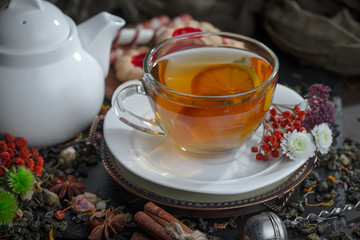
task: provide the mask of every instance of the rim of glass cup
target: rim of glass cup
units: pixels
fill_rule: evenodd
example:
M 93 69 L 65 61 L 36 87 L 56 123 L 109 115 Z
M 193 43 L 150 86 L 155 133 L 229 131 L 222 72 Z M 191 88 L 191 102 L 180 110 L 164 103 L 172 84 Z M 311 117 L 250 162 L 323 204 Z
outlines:
M 161 88 L 168 92 L 172 92 L 172 93 L 184 96 L 195 98 L 207 99 L 212 98 L 227 98 L 236 97 L 248 94 L 259 90 L 270 84 L 271 80 L 277 75 L 279 68 L 279 62 L 277 57 L 273 51 L 268 47 L 264 44 L 259 41 L 249 37 L 240 34 L 227 32 L 194 32 L 192 33 L 184 34 L 173 37 L 165 40 L 159 43 L 152 48 L 146 55 L 143 62 L 144 78 L 148 78 L 153 81 Z M 169 42 L 175 41 L 181 38 L 187 38 L 195 35 L 211 35 L 226 36 L 234 38 L 243 39 L 256 45 L 261 47 L 263 49 L 273 58 L 274 62 L 273 72 L 272 73 L 267 80 L 262 83 L 258 86 L 249 90 L 238 93 L 227 95 L 196 95 L 180 92 L 168 87 L 161 83 L 151 75 L 150 71 L 149 71 L 147 62 L 153 55 L 156 52 Z

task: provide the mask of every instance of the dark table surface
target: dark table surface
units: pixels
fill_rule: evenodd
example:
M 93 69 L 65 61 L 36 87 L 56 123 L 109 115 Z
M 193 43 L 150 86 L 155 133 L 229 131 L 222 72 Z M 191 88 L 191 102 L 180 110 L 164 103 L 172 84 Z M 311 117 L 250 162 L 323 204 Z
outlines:
M 337 120 L 336 124 L 340 135 L 336 137 L 336 147 L 342 146 L 343 138 L 344 140 L 343 123 L 342 99 L 346 99 L 346 108 L 360 103 L 359 94 L 353 94 L 354 88 L 358 90 L 359 82 L 354 79 L 347 79 L 325 71 L 305 66 L 299 63 L 297 59 L 283 52 L 274 46 L 263 37 L 264 42 L 271 47 L 278 56 L 280 61 L 279 82 L 286 85 L 295 90 L 301 92 L 306 92 L 308 87 L 314 83 L 322 83 L 329 86 L 333 89 L 332 98 L 336 107 Z M 89 166 L 87 177 L 83 177 L 81 181 L 87 186 L 85 191 L 99 194 L 104 199 L 108 200 L 107 207 L 112 206 L 116 207 L 125 206 L 123 211 L 133 214 L 143 209 L 144 205 L 147 201 L 126 191 L 113 179 L 105 169 L 101 161 L 94 166 Z M 331 224 L 326 233 L 333 231 L 344 232 L 350 235 L 354 227 L 360 226 L 360 212 L 354 210 L 346 212 L 344 216 L 338 217 L 326 221 Z M 69 223 L 68 229 L 64 232 L 54 231 L 55 239 L 86 239 L 91 232 L 82 223 L 76 224 L 71 221 L 72 214 L 68 214 L 67 219 Z M 248 215 L 240 216 L 235 217 L 236 228 L 228 227 L 209 234 L 225 240 L 231 240 L 240 239 L 240 234 L 245 222 L 253 215 L 259 214 L 259 211 Z M 339 193 L 334 205 L 331 207 L 318 207 L 306 208 L 302 216 L 306 217 L 311 211 L 317 214 L 324 210 L 332 211 L 330 210 L 335 207 L 343 207 L 346 203 L 343 191 L 339 188 Z M 124 228 L 114 239 L 130 239 L 133 232 L 139 230 L 136 226 L 130 225 Z M 196 218 L 192 221 L 198 222 L 201 221 L 206 222 L 210 225 L 227 222 L 229 218 L 218 218 L 200 219 Z M 288 229 L 289 239 L 306 239 L 306 235 L 300 235 L 295 229 Z M 292 201 L 303 200 L 303 193 L 299 188 L 294 195 Z M 326 177 L 329 173 L 325 168 L 317 167 L 317 170 Z M 175 216 L 181 219 L 190 218 L 187 216 L 182 216 L 181 211 L 177 211 Z M 351 117 L 356 117 L 356 111 L 350 111 Z M 352 132 L 356 136 L 360 135 L 359 129 Z M 350 223 L 354 223 L 353 228 L 348 228 Z M 175 213 L 170 211 L 171 215 Z

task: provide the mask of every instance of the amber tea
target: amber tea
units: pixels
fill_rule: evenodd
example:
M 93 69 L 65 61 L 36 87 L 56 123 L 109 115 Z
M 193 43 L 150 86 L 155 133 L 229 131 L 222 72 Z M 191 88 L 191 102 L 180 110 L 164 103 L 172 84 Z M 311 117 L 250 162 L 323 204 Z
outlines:
M 152 94 L 154 111 L 162 127 L 173 140 L 186 151 L 208 154 L 210 148 L 212 154 L 227 152 L 236 149 L 249 138 L 261 122 L 270 105 L 274 88 L 273 83 L 267 88 L 247 93 L 243 93 L 259 86 L 267 80 L 273 72 L 272 66 L 258 55 L 239 49 L 224 47 L 204 47 L 193 49 L 189 49 L 171 53 L 160 59 L 156 62 L 151 71 L 151 75 L 159 82 L 172 90 L 183 93 L 183 95 L 171 94 L 165 96 L 161 94 L 156 95 Z M 207 101 L 210 96 L 215 100 Z
M 198 157 L 204 158 L 220 156 L 233 152 L 246 142 L 262 121 L 270 106 L 278 74 L 279 63 L 275 54 L 263 44 L 253 39 L 235 33 L 217 32 L 199 32 L 173 37 L 157 45 L 149 51 L 145 58 L 143 67 L 144 75 L 141 81 L 137 80 L 128 81 L 120 86 L 115 92 L 112 101 L 112 107 L 116 116 L 123 122 L 140 131 L 156 135 L 167 136 L 171 140 L 181 149 Z M 155 117 L 150 119 L 134 113 L 131 109 L 126 107 L 126 100 L 134 95 L 147 95 Z M 139 109 L 144 107 L 139 104 Z

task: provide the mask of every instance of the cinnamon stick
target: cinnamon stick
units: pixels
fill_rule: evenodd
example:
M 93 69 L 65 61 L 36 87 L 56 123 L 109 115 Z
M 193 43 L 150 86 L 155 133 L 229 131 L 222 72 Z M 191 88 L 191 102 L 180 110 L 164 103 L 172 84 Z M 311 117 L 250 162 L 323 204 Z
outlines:
M 171 240 L 171 237 L 165 232 L 163 227 L 143 211 L 138 211 L 134 216 L 134 220 L 137 225 L 145 231 L 152 237 L 155 239 L 160 240 Z
M 191 233 L 194 231 L 176 218 L 158 206 L 151 202 L 149 202 L 145 204 L 144 208 L 144 212 L 146 213 L 163 227 L 167 226 L 168 224 L 172 222 L 179 223 L 183 230 L 187 233 Z
M 152 240 L 154 239 L 147 236 L 146 235 L 139 232 L 134 232 L 130 240 Z

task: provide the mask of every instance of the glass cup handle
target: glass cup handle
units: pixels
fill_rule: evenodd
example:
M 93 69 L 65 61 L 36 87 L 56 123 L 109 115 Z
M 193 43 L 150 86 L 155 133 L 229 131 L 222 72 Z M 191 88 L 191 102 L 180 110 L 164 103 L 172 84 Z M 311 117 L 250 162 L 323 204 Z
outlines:
M 117 118 L 126 124 L 138 130 L 155 135 L 166 136 L 166 133 L 162 129 L 154 118 L 150 119 L 144 118 L 140 116 L 135 114 L 127 109 L 125 105 L 124 100 L 134 95 L 138 94 L 148 96 L 141 81 L 139 80 L 130 80 L 120 85 L 115 91 L 112 97 L 112 108 Z

